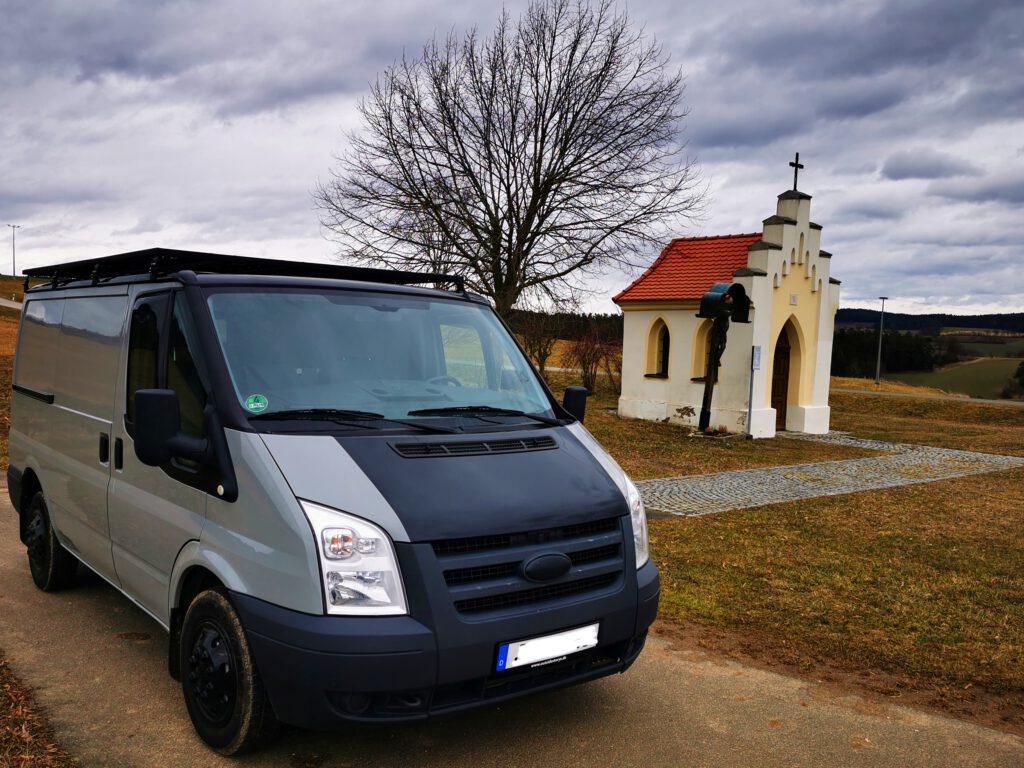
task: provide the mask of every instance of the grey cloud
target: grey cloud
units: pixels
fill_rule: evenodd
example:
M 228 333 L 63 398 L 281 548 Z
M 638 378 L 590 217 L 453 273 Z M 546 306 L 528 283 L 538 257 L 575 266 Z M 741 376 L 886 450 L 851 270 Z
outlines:
M 217 116 L 232 116 L 282 108 L 326 95 L 361 93 L 377 71 L 399 57 L 410 40 L 421 46 L 437 24 L 444 30 L 452 23 L 445 15 L 466 10 L 455 6 L 455 10 L 398 2 L 387 4 L 377 13 L 368 13 L 357 4 L 315 0 L 296 7 L 267 0 L 244 2 L 154 2 L 64 3 L 42 0 L 2 14 L 14 26 L 0 48 L 0 78 L 18 82 L 46 75 L 106 86 L 112 78 L 145 83 L 151 97 L 205 103 Z
M 839 206 L 836 212 L 846 218 L 861 220 L 873 220 L 873 219 L 890 221 L 900 219 L 904 212 L 903 208 L 881 199 L 876 201 L 861 201 Z
M 155 218 L 140 218 L 133 227 L 125 229 L 112 231 L 111 235 L 117 237 L 121 236 L 156 233 L 162 231 L 163 227 L 161 223 Z
M 934 66 L 946 62 L 972 60 L 984 54 L 994 44 L 1013 42 L 1021 19 L 1020 5 L 1011 0 L 987 0 L 965 3 L 960 0 L 918 0 L 914 2 L 865 4 L 812 2 L 778 7 L 760 17 L 757 24 L 743 24 L 733 17 L 722 28 L 732 27 L 730 47 L 740 53 L 732 64 L 754 60 L 813 79 L 842 75 L 870 75 L 902 67 Z
M 694 119 L 689 126 L 693 146 L 700 150 L 757 146 L 768 144 L 799 132 L 802 128 L 800 122 L 791 116 L 781 115 L 772 116 L 750 111 L 746 109 L 736 109 L 717 114 L 706 115 L 700 120 Z
M 979 179 L 953 179 L 934 182 L 927 187 L 930 194 L 949 199 L 975 203 L 995 202 L 1015 205 L 1024 203 L 1024 169 L 1017 169 L 1017 171 Z
M 1006 52 L 1007 60 L 999 65 L 994 73 L 990 73 L 990 77 L 980 77 L 956 99 L 950 111 L 962 115 L 985 115 L 991 117 L 1016 118 L 1024 117 L 1024 40 L 1017 43 L 1016 50 Z
M 876 131 L 888 128 L 896 138 L 918 133 L 930 120 L 937 129 L 971 131 L 984 119 L 1024 117 L 1024 6 L 1012 0 L 986 0 L 964 4 L 961 0 L 931 0 L 906 3 L 876 2 L 860 3 L 796 1 L 766 10 L 760 4 L 728 9 L 680 43 L 703 70 L 703 79 L 716 84 L 713 100 L 755 116 L 782 103 L 792 112 L 793 125 L 769 123 L 767 131 L 746 125 L 721 132 L 726 141 L 708 142 L 707 147 L 764 145 L 783 138 L 817 134 L 832 126 L 837 132 L 850 125 L 873 125 Z M 695 148 L 702 149 L 706 132 L 699 132 Z M 702 96 L 694 93 L 694 106 L 700 109 Z
M 36 216 L 42 211 L 65 207 L 84 208 L 107 204 L 117 199 L 117 195 L 111 190 L 85 185 L 64 185 L 47 183 L 27 190 L 0 189 L 0 211 L 9 218 L 26 219 Z
M 858 78 L 832 81 L 826 86 L 816 88 L 812 98 L 805 100 L 816 113 L 824 118 L 841 119 L 867 117 L 899 104 L 907 99 L 910 91 L 909 84 L 899 78 L 888 78 L 888 82 L 881 78 Z
M 922 147 L 895 152 L 885 162 L 881 170 L 882 177 L 893 180 L 916 179 L 936 179 L 960 176 L 977 176 L 981 174 L 981 170 L 969 162 L 945 153 Z

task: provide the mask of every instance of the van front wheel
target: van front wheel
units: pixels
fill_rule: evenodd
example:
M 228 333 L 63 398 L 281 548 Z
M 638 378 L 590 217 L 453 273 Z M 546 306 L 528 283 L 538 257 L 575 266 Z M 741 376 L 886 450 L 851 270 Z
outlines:
M 246 751 L 273 733 L 276 722 L 249 648 L 241 622 L 225 592 L 220 589 L 209 589 L 199 594 L 188 608 L 183 622 L 180 643 L 180 668 L 185 703 L 196 732 L 207 744 L 224 755 L 234 755 Z
M 34 582 L 38 588 L 44 591 L 53 591 L 66 588 L 73 583 L 77 569 L 77 560 L 60 543 L 53 528 L 43 493 L 39 490 L 30 501 L 26 520 L 25 537 L 30 570 Z

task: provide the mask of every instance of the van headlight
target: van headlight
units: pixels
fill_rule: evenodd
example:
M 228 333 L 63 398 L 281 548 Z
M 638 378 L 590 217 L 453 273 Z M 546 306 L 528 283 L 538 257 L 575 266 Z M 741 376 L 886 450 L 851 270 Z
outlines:
M 401 575 L 391 539 L 381 528 L 367 521 L 328 507 L 300 500 L 301 505 L 314 531 L 320 556 L 322 582 L 328 614 L 337 615 L 403 615 L 408 613 Z
M 626 476 L 626 497 L 630 512 L 634 540 L 636 559 L 636 568 L 638 569 L 647 563 L 649 559 L 649 546 L 647 520 L 644 505 L 639 492 L 634 483 Z

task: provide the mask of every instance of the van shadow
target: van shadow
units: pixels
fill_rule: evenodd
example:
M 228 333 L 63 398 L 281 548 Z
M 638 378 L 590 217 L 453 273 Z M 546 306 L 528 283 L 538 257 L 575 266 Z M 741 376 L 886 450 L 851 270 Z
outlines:
M 347 726 L 335 732 L 317 733 L 288 728 L 267 752 L 239 762 L 255 765 L 271 764 L 323 768 L 352 765 L 367 766 L 488 766 L 567 765 L 572 763 L 571 754 L 588 744 L 599 745 L 620 728 L 624 698 L 608 680 L 537 694 L 501 704 L 415 723 L 375 726 L 365 725 Z
M 385 725 L 346 724 L 333 731 L 317 732 L 289 726 L 282 727 L 279 737 L 252 754 L 227 761 L 204 747 L 194 735 L 176 683 L 167 674 L 165 664 L 166 634 L 161 627 L 98 576 L 82 566 L 75 589 L 68 593 L 85 604 L 80 606 L 123 641 L 142 640 L 124 643 L 121 650 L 156 678 L 147 686 L 148 708 L 161 713 L 162 730 L 177 732 L 203 756 L 202 765 L 293 766 L 300 768 L 330 768 L 355 765 L 365 768 L 376 766 L 491 766 L 566 765 L 569 752 L 591 744 L 596 750 L 622 727 L 622 719 L 634 694 L 627 693 L 628 677 L 616 676 L 570 688 L 544 692 L 474 710 L 417 722 Z

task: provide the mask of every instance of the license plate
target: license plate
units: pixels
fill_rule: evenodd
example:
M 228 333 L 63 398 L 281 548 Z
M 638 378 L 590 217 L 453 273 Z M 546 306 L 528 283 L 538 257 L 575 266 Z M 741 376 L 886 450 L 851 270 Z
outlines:
M 598 644 L 599 623 L 554 634 L 526 640 L 502 644 L 499 648 L 496 669 L 499 672 L 523 666 L 537 667 L 562 661 L 570 655 L 594 647 Z

